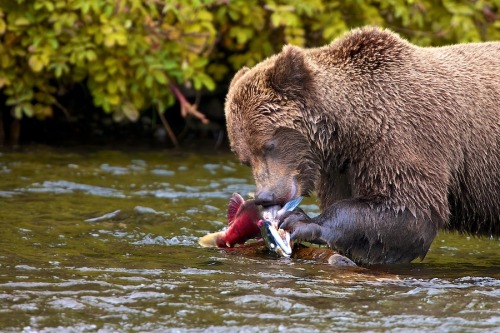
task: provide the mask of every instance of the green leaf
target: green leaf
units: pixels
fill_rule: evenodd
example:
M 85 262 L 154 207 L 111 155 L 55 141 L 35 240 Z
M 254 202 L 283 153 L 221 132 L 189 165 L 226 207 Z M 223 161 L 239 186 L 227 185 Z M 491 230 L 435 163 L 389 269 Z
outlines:
M 123 33 L 117 33 L 113 35 L 117 44 L 122 46 L 127 44 L 127 36 Z
M 273 27 L 279 27 L 281 24 L 281 17 L 278 13 L 274 12 L 271 16 L 271 22 Z
M 85 56 L 88 61 L 92 61 L 96 60 L 97 57 L 96 53 L 92 50 L 88 50 L 85 52 Z
M 231 6 L 228 11 L 228 13 L 230 17 L 233 21 L 237 21 L 238 20 L 240 16 L 237 10 L 234 10 Z
M 122 111 L 126 118 L 133 122 L 136 122 L 139 118 L 139 112 L 132 103 L 125 103 L 122 107 Z
M 31 55 L 29 58 L 28 63 L 31 68 L 34 72 L 40 72 L 44 67 L 44 63 L 40 55 Z
M 195 59 L 191 64 L 192 67 L 197 68 L 201 68 L 205 67 L 208 62 L 209 62 L 208 58 L 202 57 L 198 57 L 200 58 Z
M 96 82 L 104 82 L 107 78 L 107 73 L 103 71 L 99 73 L 98 73 L 95 75 L 93 77 Z
M 24 114 L 29 117 L 31 117 L 35 114 L 34 113 L 33 107 L 31 103 L 23 103 L 21 106 Z
M 14 117 L 18 119 L 20 119 L 25 115 L 29 117 L 32 117 L 34 114 L 33 106 L 29 103 L 21 103 L 23 104 L 16 105 L 14 108 Z
M 114 106 L 119 105 L 121 100 L 120 96 L 116 95 L 107 95 L 107 97 L 106 99 L 109 104 Z
M 31 23 L 30 22 L 27 18 L 23 17 L 21 17 L 17 18 L 14 22 L 14 25 L 19 26 L 27 26 Z
M 105 35 L 104 40 L 104 45 L 109 48 L 113 47 L 115 45 L 116 41 L 116 40 L 113 33 Z
M 454 0 L 444 0 L 443 3 L 444 7 L 451 13 L 457 15 L 461 15 L 470 16 L 474 14 L 474 6 L 472 1 L 470 5 L 468 4 L 452 1 Z
M 146 68 L 144 66 L 140 66 L 138 67 L 137 67 L 135 75 L 135 79 L 139 80 L 140 79 L 146 74 Z
M 62 72 L 63 70 L 62 66 L 55 66 L 55 70 L 54 68 L 56 78 L 60 78 L 62 76 Z
M 153 76 L 151 75 L 146 75 L 145 80 L 145 86 L 148 88 L 152 88 L 153 84 Z
M 23 111 L 21 105 L 20 107 L 19 105 L 14 107 L 13 114 L 16 119 L 21 119 L 23 115 Z
M 84 14 L 88 13 L 89 9 L 90 9 L 90 5 L 87 1 L 83 1 L 82 5 L 81 6 L 81 12 Z
M 176 68 L 180 67 L 179 66 L 178 62 L 174 60 L 168 59 L 164 61 L 163 64 L 162 68 L 166 70 L 170 70 Z
M 140 109 L 144 107 L 145 101 L 144 96 L 142 92 L 138 92 L 131 95 L 133 103 L 137 109 Z
M 5 22 L 1 17 L 0 20 L 0 35 L 3 35 L 5 33 L 7 26 Z
M 167 84 L 168 80 L 167 76 L 161 71 L 155 70 L 157 71 L 153 71 L 152 73 L 154 76 L 157 82 L 161 84 Z
M 193 77 L 193 81 L 195 89 L 200 91 L 203 87 L 203 86 L 207 88 L 209 90 L 214 90 L 215 88 L 215 82 L 209 76 L 204 73 L 200 73 Z
M 43 1 L 44 5 L 47 10 L 47 11 L 51 12 L 54 11 L 54 4 L 50 1 Z
M 112 80 L 109 80 L 107 83 L 107 91 L 111 94 L 115 94 L 117 92 L 118 88 L 116 81 Z

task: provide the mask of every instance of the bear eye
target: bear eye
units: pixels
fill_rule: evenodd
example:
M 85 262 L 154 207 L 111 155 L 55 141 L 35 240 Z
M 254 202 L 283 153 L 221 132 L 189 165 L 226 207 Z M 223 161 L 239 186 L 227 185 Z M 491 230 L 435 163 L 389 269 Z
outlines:
M 250 168 L 251 164 L 250 161 L 245 159 L 246 160 L 240 160 L 240 163 L 246 166 L 249 166 Z
M 263 148 L 264 152 L 268 153 L 273 151 L 275 148 L 275 144 L 273 143 L 268 143 L 266 144 L 265 144 Z

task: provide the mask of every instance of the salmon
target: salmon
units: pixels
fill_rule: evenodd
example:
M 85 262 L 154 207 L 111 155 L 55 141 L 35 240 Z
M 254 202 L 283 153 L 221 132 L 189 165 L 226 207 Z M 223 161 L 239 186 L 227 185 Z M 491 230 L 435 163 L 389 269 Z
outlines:
M 243 244 L 250 239 L 256 238 L 262 236 L 258 225 L 259 217 L 259 209 L 253 200 L 245 200 L 237 193 L 233 193 L 228 205 L 227 215 L 228 227 L 226 230 L 206 235 L 199 239 L 199 244 L 204 247 L 227 247 L 231 248 L 238 244 Z

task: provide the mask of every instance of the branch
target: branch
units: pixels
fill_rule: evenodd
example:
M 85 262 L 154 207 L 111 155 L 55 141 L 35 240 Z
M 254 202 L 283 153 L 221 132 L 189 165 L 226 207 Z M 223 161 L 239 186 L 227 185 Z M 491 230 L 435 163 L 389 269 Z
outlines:
M 59 108 L 64 114 L 66 118 L 66 120 L 70 120 L 71 118 L 70 113 L 67 108 L 66 108 L 57 101 L 58 100 L 54 98 L 53 104 Z
M 197 118 L 204 124 L 208 124 L 209 122 L 208 118 L 202 113 L 197 110 L 196 106 L 188 102 L 184 96 L 175 85 L 171 83 L 170 86 L 171 91 L 172 91 L 180 103 L 181 107 L 181 114 L 184 118 L 188 115 L 190 114 Z
M 163 113 L 162 114 L 158 108 L 158 114 L 163 125 L 170 139 L 176 148 L 179 146 L 178 140 L 177 139 L 168 122 L 164 116 Z

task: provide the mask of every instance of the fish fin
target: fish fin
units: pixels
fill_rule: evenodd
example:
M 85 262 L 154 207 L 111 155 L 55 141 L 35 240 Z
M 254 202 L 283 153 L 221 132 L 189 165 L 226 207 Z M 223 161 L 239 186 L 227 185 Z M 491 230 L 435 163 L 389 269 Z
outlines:
M 202 247 L 219 247 L 218 243 L 218 239 L 224 234 L 223 230 L 222 232 L 211 233 L 204 236 L 199 239 L 198 242 Z
M 284 207 L 285 211 L 289 211 L 294 209 L 299 205 L 303 198 L 304 197 L 298 197 L 286 203 Z
M 294 210 L 300 203 L 302 201 L 303 197 L 298 197 L 288 202 L 277 212 L 276 216 L 278 217 L 285 213 L 285 212 Z
M 241 206 L 244 202 L 244 200 L 242 196 L 237 193 L 233 193 L 228 205 L 227 215 L 228 225 L 230 226 L 234 221 L 238 211 Z

